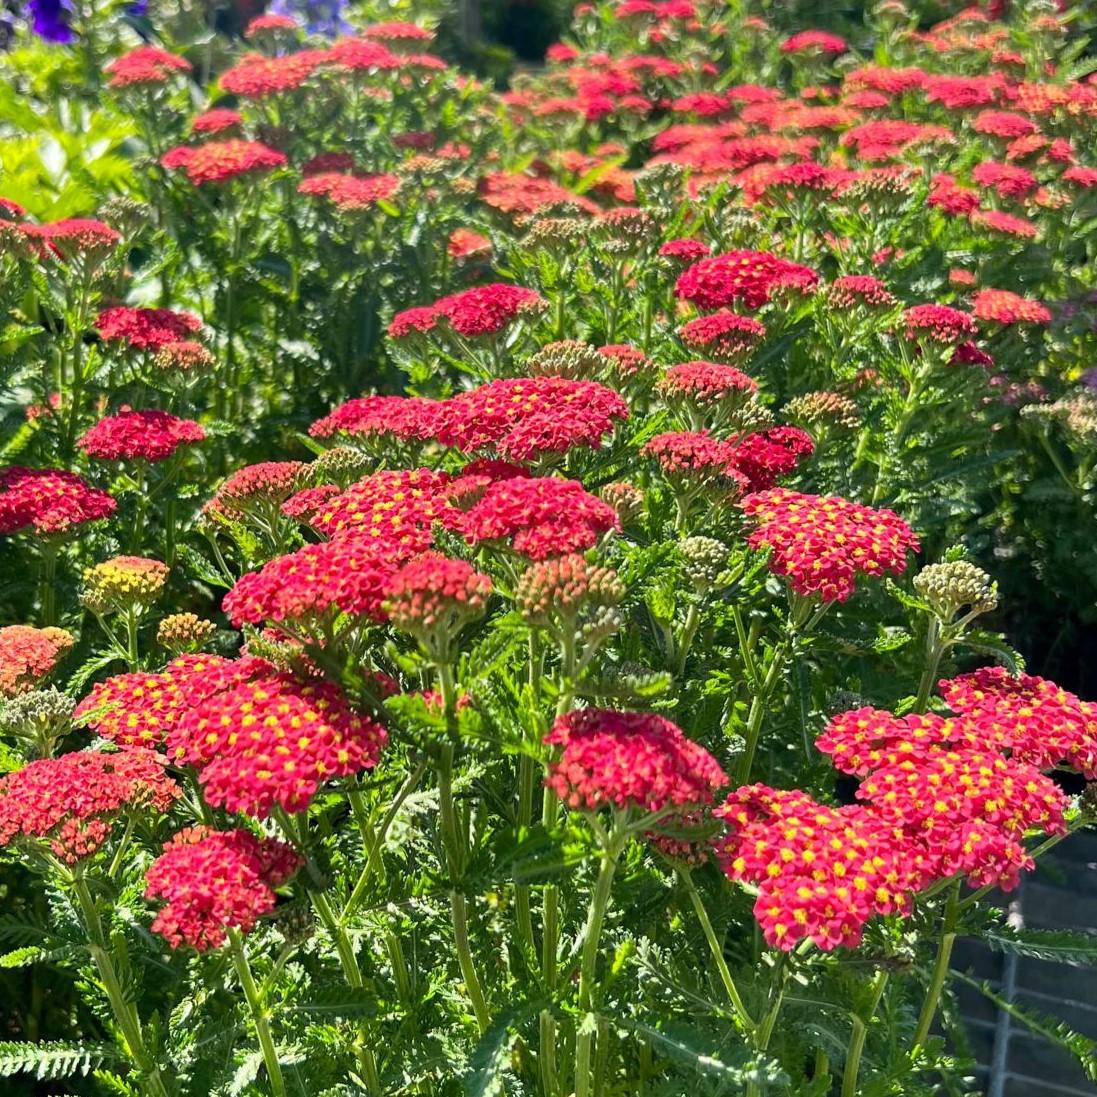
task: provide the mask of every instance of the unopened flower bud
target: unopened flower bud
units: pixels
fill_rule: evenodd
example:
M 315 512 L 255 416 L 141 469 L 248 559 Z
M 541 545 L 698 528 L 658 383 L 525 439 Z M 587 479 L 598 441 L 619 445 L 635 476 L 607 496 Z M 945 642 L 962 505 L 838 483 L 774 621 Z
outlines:
M 642 490 L 629 483 L 621 481 L 608 484 L 599 489 L 597 494 L 604 502 L 614 508 L 622 525 L 626 526 L 640 516 L 644 509 L 644 495 Z
M 784 408 L 784 416 L 789 422 L 807 429 L 821 428 L 837 431 L 854 431 L 860 424 L 860 413 L 855 401 L 836 393 L 819 391 L 805 394 L 790 401 Z
M 729 553 L 728 547 L 722 542 L 716 539 L 703 536 L 693 536 L 679 542 L 678 549 L 686 563 L 686 571 L 697 592 L 702 593 L 712 588 L 720 574 L 726 566 Z
M 969 606 L 972 613 L 979 614 L 991 611 L 998 605 L 997 586 L 985 571 L 966 561 L 952 561 L 930 565 L 917 574 L 912 582 L 916 591 L 928 603 L 935 615 L 945 622 L 949 622 L 962 607 Z
M 376 460 L 364 452 L 350 447 L 337 446 L 320 455 L 314 462 L 322 480 L 335 482 L 343 486 L 347 486 L 376 468 Z
M 555 634 L 574 633 L 579 615 L 585 610 L 615 606 L 624 599 L 625 589 L 615 570 L 589 563 L 582 555 L 573 554 L 533 564 L 520 577 L 514 594 L 516 609 L 529 624 L 549 629 Z
M 313 936 L 315 929 L 315 916 L 307 903 L 291 902 L 277 906 L 272 917 L 273 928 L 279 933 L 287 944 L 302 944 Z
M 194 653 L 201 649 L 216 632 L 216 623 L 188 612 L 167 615 L 159 624 L 157 634 L 157 642 L 163 647 L 174 654 Z
M 0 727 L 18 736 L 39 741 L 59 738 L 69 730 L 76 701 L 53 686 L 43 689 L 30 691 L 0 704 Z
M 594 347 L 576 340 L 562 340 L 545 345 L 526 362 L 527 372 L 532 376 L 555 376 L 578 380 L 587 380 L 596 376 L 607 367 L 607 359 Z

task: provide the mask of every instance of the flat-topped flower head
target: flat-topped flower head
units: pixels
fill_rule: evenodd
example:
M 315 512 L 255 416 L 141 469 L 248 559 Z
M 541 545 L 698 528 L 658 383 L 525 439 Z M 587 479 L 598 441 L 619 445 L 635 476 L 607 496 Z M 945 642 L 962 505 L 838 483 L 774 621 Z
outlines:
M 585 550 L 594 546 L 603 534 L 621 528 L 617 514 L 611 506 L 587 492 L 579 482 L 548 477 L 516 477 L 491 483 L 477 502 L 460 518 L 459 529 L 473 545 L 485 542 L 508 546 L 516 553 L 532 560 L 542 560 Z
M 713 813 L 727 824 L 728 832 L 716 840 L 716 852 L 729 879 L 753 884 L 759 889 L 753 910 L 769 946 L 790 952 L 803 939 L 810 939 L 822 950 L 859 945 L 865 925 L 874 915 L 910 911 L 910 893 L 920 885 L 919 858 L 913 842 L 898 828 L 885 826 L 873 812 L 861 804 L 835 808 L 817 802 L 806 793 L 756 785 L 739 788 Z
M 177 763 L 197 766 L 205 800 L 212 806 L 266 818 L 276 806 L 291 814 L 305 810 L 322 785 L 330 780 L 373 768 L 388 737 L 383 727 L 352 709 L 345 695 L 333 683 L 317 680 L 305 681 L 290 674 L 265 670 L 232 685 L 190 708 L 167 731 L 168 755 Z
M 87 751 L 68 753 L 52 759 L 39 759 L 0 779 L 0 846 L 25 839 L 48 848 L 54 856 L 71 865 L 96 853 L 109 838 L 118 815 L 131 810 L 142 815 L 166 812 L 182 790 L 165 774 L 165 758 L 149 750 L 136 748 L 118 753 Z
M 729 365 L 743 363 L 766 337 L 766 328 L 761 321 L 725 310 L 689 320 L 679 328 L 678 333 L 683 343 L 691 350 L 704 354 L 712 361 Z
M 124 305 L 101 310 L 96 321 L 96 326 L 102 339 L 110 343 L 118 342 L 134 350 L 156 350 L 170 344 L 185 340 L 202 328 L 202 322 L 196 315 L 165 308 L 135 308 Z
M 973 300 L 973 311 L 976 318 L 985 321 L 992 321 L 1006 325 L 1017 323 L 1048 324 L 1052 321 L 1051 311 L 1042 303 L 1005 290 L 985 289 L 975 293 Z
M 74 644 L 74 637 L 65 630 L 54 627 L 39 628 L 27 625 L 0 626 L 0 697 L 11 697 L 34 689 L 54 668 L 59 660 Z
M 848 275 L 839 277 L 824 287 L 823 292 L 827 306 L 837 310 L 846 310 L 860 307 L 867 308 L 888 308 L 896 303 L 896 298 L 887 288 L 884 282 L 872 276 L 862 275 Z
M 199 650 L 213 637 L 217 627 L 213 621 L 199 617 L 192 612 L 181 612 L 168 615 L 160 621 L 157 631 L 157 642 L 160 646 L 177 655 L 193 653 Z
M 861 413 L 856 403 L 848 397 L 838 393 L 819 391 L 805 394 L 795 398 L 785 405 L 782 415 L 791 422 L 815 432 L 832 431 L 848 432 L 857 429 L 861 421 Z
M 546 784 L 570 807 L 594 812 L 606 807 L 657 816 L 671 809 L 687 809 L 712 803 L 715 792 L 727 784 L 727 777 L 711 754 L 684 734 L 679 727 L 659 714 L 590 708 L 572 711 L 558 718 L 544 740 L 544 744 L 561 748 L 559 759 L 550 765 Z
M 464 627 L 484 615 L 493 586 L 490 577 L 477 571 L 466 561 L 429 553 L 406 564 L 389 577 L 385 585 L 385 609 L 393 626 L 414 636 L 422 645 L 428 656 L 437 662 L 451 661 L 456 640 Z
M 40 241 L 46 246 L 43 253 L 70 262 L 80 261 L 88 269 L 96 268 L 115 252 L 122 239 L 121 233 L 101 220 L 82 218 L 70 218 L 44 224 L 20 226 L 22 232 L 33 241 Z
M 895 512 L 860 505 L 836 496 L 824 497 L 777 488 L 749 495 L 742 503 L 743 510 L 755 525 L 747 540 L 751 547 L 770 549 L 769 570 L 788 579 L 793 592 L 825 602 L 844 602 L 852 594 L 857 576 L 900 575 L 906 566 L 907 552 L 918 550 L 918 541 L 910 527 Z
M 454 331 L 466 337 L 498 334 L 516 320 L 539 315 L 546 303 L 534 290 L 502 283 L 494 283 L 489 285 L 478 287 L 439 299 L 433 306 L 437 316 L 444 319 Z
M 318 438 L 330 438 L 341 434 L 362 439 L 372 438 L 402 441 L 424 441 L 436 437 L 440 429 L 442 416 L 447 406 L 447 402 L 418 397 L 407 397 L 374 395 L 349 400 L 312 424 L 309 429 L 310 436 Z
M 597 348 L 577 340 L 564 339 L 550 343 L 540 348 L 526 363 L 526 371 L 532 377 L 557 377 L 572 380 L 589 380 L 606 371 L 609 365 L 607 358 Z
M 162 166 L 170 170 L 182 169 L 192 184 L 224 183 L 243 176 L 267 173 L 288 163 L 285 155 L 259 142 L 236 139 L 218 140 L 196 146 L 179 146 L 168 151 L 161 159 Z
M 381 174 L 362 176 L 334 172 L 311 174 L 298 185 L 298 193 L 326 198 L 338 211 L 346 213 L 354 211 L 371 209 L 381 202 L 387 202 L 395 198 L 402 184 L 401 178 L 393 174 Z
M 108 86 L 115 89 L 129 87 L 150 87 L 167 83 L 173 74 L 190 71 L 193 67 L 186 59 L 153 46 L 142 46 L 117 58 L 106 65 L 104 71 L 109 75 Z
M 237 111 L 229 108 L 212 108 L 197 115 L 191 120 L 190 129 L 191 134 L 211 134 L 222 133 L 242 127 L 244 122 L 243 116 Z
M 195 420 L 181 419 L 164 411 L 154 410 L 133 411 L 126 409 L 115 415 L 103 418 L 80 437 L 78 444 L 88 456 L 104 460 L 144 460 L 154 462 L 164 461 L 173 456 L 180 446 L 200 442 L 207 438 L 204 430 Z
M 734 367 L 710 362 L 694 361 L 673 366 L 667 369 L 663 376 L 657 383 L 656 388 L 668 402 L 683 402 L 705 408 L 727 408 L 749 402 L 758 390 L 758 382 Z
M 313 72 L 326 60 L 326 53 L 318 50 L 302 50 L 297 52 L 272 56 L 254 54 L 244 57 L 234 66 L 223 73 L 220 79 L 220 86 L 226 92 L 249 99 L 261 99 L 299 89 Z
M 0 471 L 0 535 L 11 534 L 30 528 L 38 537 L 66 533 L 76 526 L 110 517 L 117 508 L 117 501 L 105 492 L 93 488 L 78 474 L 56 469 L 33 469 L 17 466 L 11 466 Z
M 454 520 L 456 509 L 447 494 L 453 479 L 448 474 L 424 468 L 417 470 L 384 470 L 361 479 L 330 499 L 310 520 L 312 527 L 320 533 L 331 538 L 353 535 L 375 540 L 378 544 L 402 547 L 412 554 L 426 550 L 433 545 L 432 525 L 436 520 L 448 524 Z
M 100 613 L 119 612 L 151 605 L 158 598 L 166 583 L 170 570 L 163 562 L 143 557 L 120 555 L 86 569 L 83 574 L 84 588 L 81 598 L 82 604 Z
M 732 501 L 748 489 L 748 480 L 734 466 L 735 448 L 730 442 L 714 439 L 706 431 L 679 431 L 659 434 L 650 439 L 641 450 L 641 455 L 655 459 L 663 473 L 678 490 L 716 490 Z
M 734 448 L 732 466 L 748 483 L 747 491 L 756 492 L 772 488 L 778 479 L 794 472 L 803 458 L 811 456 L 814 451 L 814 444 L 810 436 L 800 428 L 789 426 L 778 426 L 746 434 L 733 440 Z
M 74 717 L 117 746 L 126 748 L 136 746 L 161 747 L 167 733 L 190 707 L 226 688 L 239 677 L 245 677 L 254 671 L 254 662 L 236 661 L 213 655 L 182 655 L 171 662 L 160 672 L 135 672 L 114 676 L 94 685 L 91 691 L 76 707 Z
M 210 504 L 213 510 L 232 516 L 240 516 L 256 508 L 278 507 L 297 491 L 310 470 L 306 462 L 294 461 L 266 462 L 245 466 L 229 476 L 220 486 Z
M 258 571 L 245 574 L 225 596 L 222 607 L 234 625 L 271 623 L 300 624 L 306 628 L 344 614 L 378 622 L 385 619 L 382 606 L 388 581 L 399 565 L 424 548 L 420 542 L 403 543 L 396 536 L 374 535 L 360 530 L 328 542 L 310 544 L 270 561 Z
M 910 307 L 904 311 L 905 337 L 911 341 L 926 341 L 937 344 L 954 345 L 967 341 L 979 331 L 972 315 L 952 307 L 936 304 L 923 304 Z
M 758 310 L 778 293 L 788 290 L 811 292 L 818 283 L 818 275 L 811 269 L 780 258 L 770 253 L 745 250 L 736 250 L 701 260 L 678 277 L 675 289 L 676 296 L 692 303 L 702 310 L 715 310 L 729 307 L 738 299 L 747 309 Z
M 491 449 L 509 461 L 530 461 L 545 455 L 562 454 L 575 447 L 598 448 L 617 422 L 629 418 L 627 402 L 615 391 L 596 382 L 550 376 L 497 380 L 449 399 L 440 418 L 438 438 L 441 443 L 468 452 Z
M 848 51 L 849 45 L 844 39 L 837 35 L 823 31 L 809 30 L 795 34 L 784 40 L 780 45 L 781 52 L 788 54 L 801 53 L 838 55 Z
M 145 897 L 166 901 L 153 922 L 151 929 L 165 937 L 171 947 L 177 949 L 186 944 L 199 951 L 220 947 L 226 940 L 231 927 L 247 934 L 261 916 L 273 911 L 276 901 L 275 889 L 288 881 L 303 864 L 302 858 L 287 844 L 272 838 L 260 838 L 245 830 L 216 831 L 206 826 L 196 826 L 177 833 L 164 847 L 164 853 L 147 869 Z
M 998 604 L 997 586 L 984 570 L 967 561 L 957 560 L 928 565 L 914 577 L 913 584 L 916 591 L 943 622 L 949 623 L 961 609 L 967 607 L 971 615 L 991 612 Z

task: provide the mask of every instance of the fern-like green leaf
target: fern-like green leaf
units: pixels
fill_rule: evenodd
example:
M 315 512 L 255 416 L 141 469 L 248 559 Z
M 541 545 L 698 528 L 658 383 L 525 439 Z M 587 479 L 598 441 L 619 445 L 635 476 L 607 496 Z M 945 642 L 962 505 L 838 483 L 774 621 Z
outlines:
M 1064 930 L 1016 929 L 1006 926 L 1000 926 L 981 934 L 989 946 L 997 951 L 1031 957 L 1042 960 L 1083 965 L 1097 964 L 1097 936 Z
M 8 1077 L 22 1073 L 32 1074 L 39 1079 L 52 1079 L 70 1077 L 77 1074 L 85 1075 L 106 1063 L 119 1061 L 119 1053 L 113 1045 L 105 1044 L 58 1041 L 36 1043 L 0 1042 L 0 1077 Z

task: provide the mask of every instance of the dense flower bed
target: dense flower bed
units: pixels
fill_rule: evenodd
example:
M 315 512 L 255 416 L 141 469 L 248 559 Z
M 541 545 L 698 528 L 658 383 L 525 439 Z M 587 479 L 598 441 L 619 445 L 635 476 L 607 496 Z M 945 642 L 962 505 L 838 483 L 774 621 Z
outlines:
M 64 1017 L 22 1004 L 0 1049 L 0 1076 L 82 1077 L 88 1094 L 428 1094 L 936 1094 L 968 1071 L 948 986 L 955 938 L 990 934 L 1000 949 L 1094 959 L 1091 939 L 1012 931 L 983 905 L 988 891 L 1013 889 L 1044 852 L 1097 816 L 1097 705 L 1026 669 L 1002 632 L 1023 559 L 1056 590 L 1052 539 L 1094 517 L 1092 364 L 1097 81 L 1075 78 L 1068 24 L 1051 9 L 961 13 L 920 31 L 898 2 L 878 5 L 856 42 L 810 28 L 779 34 L 748 4 L 632 0 L 583 6 L 545 68 L 494 92 L 432 53 L 432 20 L 359 21 L 329 38 L 280 11 L 255 17 L 239 47 L 211 49 L 166 11 L 157 45 L 137 44 L 118 17 L 64 21 L 76 45 L 38 48 L 79 79 L 36 85 L 26 56 L 2 62 L 41 135 L 86 111 L 89 163 L 99 135 L 120 126 L 111 182 L 90 169 L 77 190 L 25 148 L 0 205 L 3 409 L 14 426 L 1 448 L 0 833 L 19 932 L 0 966 L 72 973 Z M 1092 1043 L 1039 1017 L 1035 1022 L 1097 1074 Z

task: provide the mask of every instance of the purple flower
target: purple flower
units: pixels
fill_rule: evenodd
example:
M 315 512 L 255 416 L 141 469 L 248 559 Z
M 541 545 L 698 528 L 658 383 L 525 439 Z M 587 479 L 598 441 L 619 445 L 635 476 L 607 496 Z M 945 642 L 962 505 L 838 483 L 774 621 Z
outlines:
M 271 13 L 290 16 L 303 22 L 309 34 L 318 34 L 332 38 L 351 33 L 353 29 L 342 16 L 346 5 L 345 0 L 274 0 L 268 9 Z
M 48 42 L 67 43 L 73 41 L 75 36 L 69 24 L 69 19 L 74 12 L 70 0 L 28 0 L 27 13 L 33 32 Z

